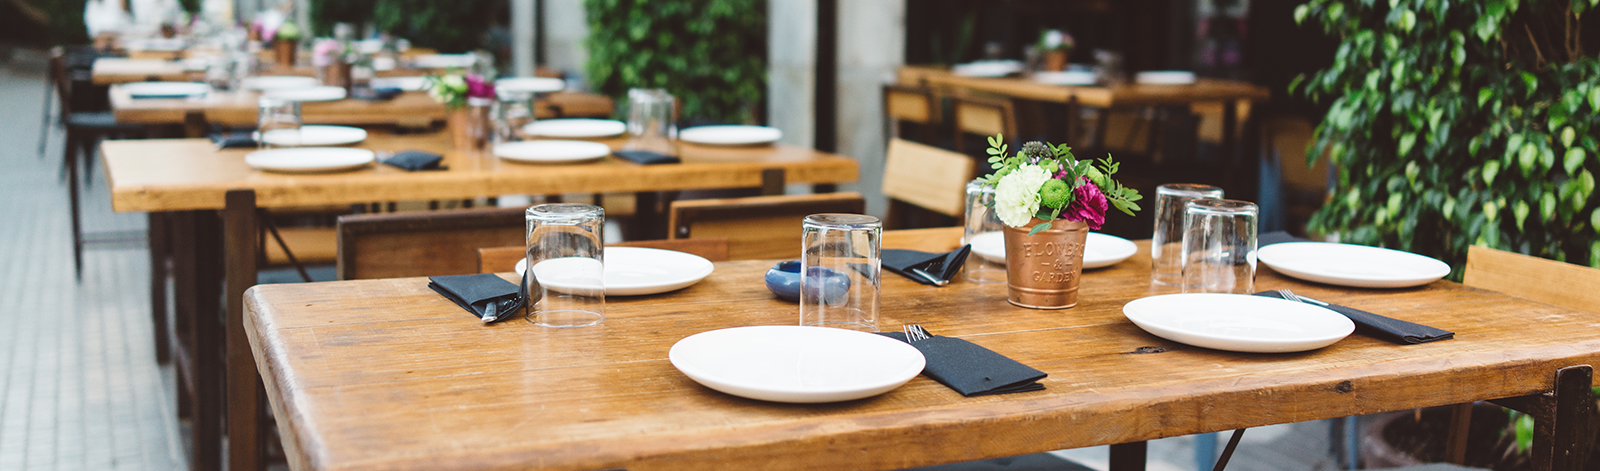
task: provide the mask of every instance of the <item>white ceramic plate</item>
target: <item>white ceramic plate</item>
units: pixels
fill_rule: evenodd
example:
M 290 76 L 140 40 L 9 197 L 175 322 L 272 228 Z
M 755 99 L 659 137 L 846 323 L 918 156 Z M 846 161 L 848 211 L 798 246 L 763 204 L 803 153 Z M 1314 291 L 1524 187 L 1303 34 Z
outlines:
M 313 125 L 306 125 L 297 129 L 281 129 L 269 131 L 263 134 L 261 140 L 267 144 L 275 146 L 323 146 L 346 145 L 360 142 L 367 137 L 367 132 L 360 128 L 341 126 Z
M 460 68 L 464 68 L 473 66 L 476 60 L 475 54 L 428 54 L 416 56 L 412 60 L 412 64 L 415 68 L 426 69 Z
M 391 57 L 374 57 L 371 62 L 373 70 L 377 72 L 390 71 L 395 69 L 397 65 L 397 61 Z
M 378 89 L 390 88 L 397 89 L 404 91 L 418 91 L 425 90 L 428 85 L 426 76 L 403 76 L 401 77 L 385 77 L 373 78 L 370 83 L 373 88 Z
M 920 374 L 927 362 L 920 352 L 906 343 L 876 334 L 835 328 L 806 326 L 750 326 L 702 332 L 680 340 L 669 350 L 669 361 L 691 379 L 709 388 L 729 394 L 759 400 L 794 403 L 817 403 L 846 401 L 874 396 L 895 389 Z
M 562 79 L 541 77 L 519 77 L 517 78 L 507 78 L 496 80 L 494 85 L 497 93 L 505 92 L 522 93 L 543 93 L 559 91 L 565 88 L 565 83 Z
M 731 146 L 765 144 L 775 142 L 783 137 L 781 130 L 772 127 L 740 125 L 713 125 L 688 128 L 679 132 L 679 139 L 687 142 L 711 145 L 727 145 Z
M 248 77 L 241 80 L 241 88 L 258 91 L 315 87 L 320 83 L 316 78 L 300 76 L 258 76 L 254 77 Z
M 1145 84 L 1174 85 L 1184 85 L 1196 83 L 1196 75 L 1190 71 L 1145 71 L 1137 73 L 1135 79 L 1136 83 Z
M 1014 60 L 991 60 L 989 61 L 978 61 L 970 63 L 954 65 L 951 70 L 954 75 L 973 77 L 1001 77 L 1022 71 L 1024 63 Z
M 302 147 L 296 148 L 261 150 L 245 155 L 245 162 L 253 168 L 267 171 L 291 173 L 310 173 L 338 171 L 363 167 L 374 161 L 375 155 L 372 150 L 338 147 Z
M 539 120 L 524 127 L 523 131 L 528 134 L 538 136 L 562 138 L 590 138 L 607 137 L 619 135 L 626 131 L 626 124 L 620 121 L 595 119 L 552 119 L 548 120 Z
M 604 272 L 605 294 L 615 296 L 632 296 L 664 293 L 692 286 L 710 275 L 715 267 L 711 262 L 697 255 L 668 250 L 631 247 L 609 247 L 604 250 Z M 535 274 L 543 285 L 554 291 L 569 293 L 593 290 L 592 281 L 576 280 L 560 276 L 564 273 L 582 272 L 583 265 L 592 264 L 593 260 L 584 258 L 558 258 L 544 261 L 536 265 Z M 526 258 L 517 262 L 515 270 L 520 276 L 526 268 Z
M 1229 351 L 1271 353 L 1307 351 L 1328 346 L 1351 334 L 1355 328 L 1354 323 L 1345 316 L 1321 307 L 1271 297 L 1213 293 L 1186 293 L 1153 296 L 1137 299 L 1126 304 L 1123 309 L 1125 316 L 1145 331 L 1164 339 L 1195 346 Z
M 1050 71 L 1033 73 L 1032 79 L 1038 82 L 1056 85 L 1085 86 L 1090 85 L 1094 85 L 1096 81 L 1096 77 L 1094 73 L 1089 71 Z
M 1084 258 L 1084 269 L 1090 269 L 1106 267 L 1123 261 L 1136 253 L 1137 247 L 1134 243 L 1123 238 L 1094 232 L 1090 232 L 1087 237 Z M 974 235 L 969 242 L 972 246 L 972 253 L 997 264 L 1005 264 L 1005 246 L 1002 232 L 987 232 Z
M 533 140 L 498 144 L 494 145 L 493 152 L 495 156 L 514 161 L 536 163 L 567 163 L 600 159 L 611 153 L 610 147 L 605 144 L 595 142 L 563 140 Z
M 192 82 L 137 82 L 123 84 L 119 86 L 133 98 L 180 98 L 205 95 L 210 91 L 210 87 L 204 83 Z
M 1428 284 L 1449 274 L 1452 267 L 1445 263 L 1429 257 L 1391 249 L 1357 245 L 1316 242 L 1288 242 L 1261 247 L 1258 251 L 1258 261 L 1288 276 L 1304 280 L 1343 286 L 1370 288 L 1401 288 Z
M 347 97 L 347 91 L 342 87 L 326 86 L 315 86 L 311 87 L 268 90 L 263 92 L 262 96 L 270 98 L 293 101 L 308 102 L 341 100 Z

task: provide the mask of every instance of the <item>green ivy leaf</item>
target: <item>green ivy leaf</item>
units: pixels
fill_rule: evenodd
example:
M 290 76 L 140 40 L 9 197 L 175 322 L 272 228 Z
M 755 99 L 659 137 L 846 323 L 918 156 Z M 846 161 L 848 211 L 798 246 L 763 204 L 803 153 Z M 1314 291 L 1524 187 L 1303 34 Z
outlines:
M 1515 217 L 1515 225 L 1519 231 L 1523 230 L 1525 220 L 1530 211 L 1530 207 L 1526 201 L 1518 200 L 1513 206 L 1513 214 Z
M 1482 172 L 1485 184 L 1488 185 L 1492 185 L 1496 176 L 1498 175 L 1500 168 L 1500 162 L 1492 160 L 1487 162 L 1483 165 Z
M 1539 153 L 1538 149 L 1533 143 L 1529 142 L 1524 144 L 1519 153 L 1519 164 L 1524 174 L 1531 176 Z
M 1593 174 L 1587 170 L 1583 170 L 1578 177 L 1579 185 L 1577 197 L 1582 200 L 1587 201 L 1595 188 L 1595 178 Z
M 1415 144 L 1417 137 L 1415 133 L 1404 133 L 1399 140 L 1399 155 L 1403 157 L 1407 155 Z
M 1409 32 L 1413 29 L 1416 23 L 1416 14 L 1412 11 L 1408 9 L 1400 11 L 1399 25 L 1402 30 Z
M 1481 109 L 1484 105 L 1493 94 L 1493 90 L 1489 87 L 1480 88 L 1478 95 L 1478 105 Z
M 1296 24 L 1302 24 L 1304 20 L 1309 12 L 1309 4 L 1303 4 L 1296 7 L 1294 11 L 1294 16 Z
M 1527 450 L 1531 448 L 1532 441 L 1534 430 L 1534 421 L 1532 416 L 1525 414 L 1521 414 L 1516 418 L 1514 427 L 1515 431 L 1517 448 L 1520 450 Z
M 1558 208 L 1558 202 L 1554 194 L 1547 192 L 1540 196 L 1540 206 L 1542 219 L 1548 221 L 1554 217 Z
M 1590 220 L 1591 227 L 1596 228 L 1600 228 L 1600 209 L 1595 209 L 1591 215 Z M 1600 239 L 1595 242 L 1600 247 Z M 1600 256 L 1600 251 L 1593 255 Z
M 1037 233 L 1050 228 L 1052 224 L 1048 221 L 1047 221 L 1034 226 L 1027 235 L 1033 235 Z
M 1563 147 L 1571 147 L 1572 143 L 1576 137 L 1576 133 L 1571 126 L 1562 128 L 1561 139 Z
M 1589 93 L 1589 98 L 1591 109 L 1596 111 L 1600 111 L 1600 86 L 1594 86 Z
M 1563 161 L 1563 167 L 1569 175 L 1575 175 L 1578 168 L 1582 165 L 1586 158 L 1586 150 L 1580 147 L 1572 147 L 1566 151 Z

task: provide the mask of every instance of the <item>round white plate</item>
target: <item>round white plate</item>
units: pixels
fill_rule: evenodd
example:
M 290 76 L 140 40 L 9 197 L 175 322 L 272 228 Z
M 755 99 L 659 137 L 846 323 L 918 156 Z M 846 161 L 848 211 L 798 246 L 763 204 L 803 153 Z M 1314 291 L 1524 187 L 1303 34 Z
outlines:
M 1271 297 L 1213 293 L 1186 293 L 1151 296 L 1134 300 L 1124 305 L 1123 312 L 1127 318 L 1146 331 L 1161 338 L 1190 345 L 1228 351 L 1269 353 L 1306 351 L 1324 347 L 1343 339 L 1354 331 L 1355 324 L 1345 316 L 1321 307 Z
M 664 293 L 692 286 L 712 274 L 714 266 L 710 261 L 697 255 L 662 249 L 627 247 L 609 247 L 604 250 L 604 294 L 615 296 L 632 296 Z M 592 280 L 576 280 L 562 277 L 562 273 L 581 272 L 583 265 L 593 264 L 593 259 L 572 257 L 547 260 L 536 265 L 535 274 L 542 285 L 554 291 L 566 293 L 593 291 Z M 526 258 L 517 262 L 514 269 L 520 276 L 526 268 Z
M 428 87 L 427 77 L 421 76 L 402 76 L 400 77 L 380 77 L 371 79 L 370 83 L 373 88 L 378 89 L 390 88 L 405 91 L 419 91 L 424 90 Z
M 270 98 L 293 101 L 308 102 L 341 100 L 347 97 L 347 91 L 342 87 L 328 86 L 315 86 L 311 87 L 268 90 L 263 92 L 262 96 Z
M 390 71 L 395 69 L 397 65 L 397 61 L 391 57 L 373 57 L 371 62 L 373 71 L 377 72 Z
M 619 135 L 626 131 L 626 124 L 620 121 L 595 119 L 552 119 L 548 120 L 539 120 L 524 127 L 523 131 L 528 134 L 538 136 L 562 138 L 590 138 L 607 137 Z
M 669 361 L 691 379 L 709 388 L 729 394 L 759 400 L 794 403 L 819 403 L 845 401 L 875 396 L 897 388 L 921 373 L 927 361 L 920 352 L 906 343 L 876 334 L 835 328 L 806 326 L 749 326 L 703 332 L 681 339 L 669 350 Z
M 1367 246 L 1318 242 L 1288 242 L 1261 247 L 1258 251 L 1258 261 L 1288 276 L 1304 280 L 1343 286 L 1370 288 L 1398 288 L 1425 285 L 1448 275 L 1452 269 L 1449 265 L 1436 259 L 1403 251 Z
M 494 81 L 495 90 L 498 94 L 502 92 L 525 93 L 543 93 L 559 91 L 565 88 L 565 83 L 562 79 L 541 77 L 519 77 L 517 78 L 505 78 Z
M 1024 65 L 1021 61 L 1013 60 L 988 60 L 954 65 L 951 70 L 954 75 L 972 77 L 1001 77 L 1023 71 Z
M 261 150 L 245 155 L 245 162 L 253 168 L 267 171 L 293 173 L 309 173 L 338 171 L 362 167 L 374 161 L 376 156 L 372 150 L 338 147 L 302 147 L 296 148 Z
M 1133 242 L 1119 237 L 1098 233 L 1090 232 L 1085 242 L 1084 269 L 1090 269 L 1106 267 L 1123 261 L 1136 253 L 1137 247 Z M 997 264 L 1005 264 L 1005 247 L 1003 233 L 997 231 L 975 234 L 969 242 L 972 246 L 971 253 Z
M 297 129 L 281 129 L 268 131 L 261 136 L 261 140 L 268 145 L 293 147 L 298 146 L 328 146 L 352 144 L 360 142 L 367 137 L 367 132 L 360 128 L 341 126 L 313 125 L 305 125 Z
M 493 154 L 499 157 L 514 161 L 536 163 L 566 163 L 599 159 L 611 153 L 610 147 L 605 144 L 595 142 L 562 140 L 533 140 L 498 144 L 494 145 Z
M 713 125 L 688 128 L 679 132 L 679 139 L 687 142 L 711 145 L 751 145 L 772 143 L 782 138 L 782 131 L 773 127 L 741 125 Z
M 1094 73 L 1089 71 L 1046 71 L 1033 74 L 1032 80 L 1043 83 L 1057 85 L 1082 86 L 1094 85 L 1096 82 L 1096 77 Z
M 133 98 L 179 98 L 204 95 L 210 91 L 210 87 L 204 83 L 192 82 L 137 82 L 123 84 L 119 86 Z
M 315 87 L 321 83 L 315 78 L 300 76 L 258 76 L 254 77 L 248 77 L 241 80 L 241 88 L 258 91 Z
M 431 54 L 415 56 L 412 60 L 412 64 L 414 68 L 429 69 L 458 68 L 464 68 L 473 66 L 476 61 L 475 55 L 468 53 L 462 54 Z
M 1194 72 L 1188 71 L 1145 71 L 1136 73 L 1135 82 L 1141 84 L 1166 85 L 1185 85 L 1195 83 L 1196 79 Z

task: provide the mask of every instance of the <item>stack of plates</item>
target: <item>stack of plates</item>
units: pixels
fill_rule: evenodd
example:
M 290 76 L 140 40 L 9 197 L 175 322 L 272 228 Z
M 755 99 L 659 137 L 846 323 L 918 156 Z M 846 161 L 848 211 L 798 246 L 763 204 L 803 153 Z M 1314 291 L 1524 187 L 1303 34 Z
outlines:
M 119 86 L 133 98 L 184 98 L 194 96 L 202 96 L 210 92 L 210 87 L 204 83 L 192 82 L 139 82 L 123 84 Z
M 1134 243 L 1122 238 L 1090 231 L 1085 244 L 1084 255 L 1084 269 L 1090 269 L 1106 267 L 1123 261 L 1136 253 L 1137 247 Z M 997 264 L 1006 264 L 1005 256 L 1006 250 L 1002 232 L 985 232 L 973 235 L 968 242 L 972 246 L 971 253 Z
M 245 160 L 248 165 L 254 168 L 266 171 L 290 173 L 314 173 L 338 171 L 359 168 L 369 164 L 375 160 L 375 154 L 371 150 L 336 147 L 302 147 L 300 148 L 276 149 L 257 151 L 246 155 Z
M 264 91 L 262 95 L 264 97 L 292 101 L 308 102 L 341 100 L 346 98 L 347 93 L 344 88 L 331 86 L 312 86 L 314 87 L 278 89 Z
M 296 129 L 280 129 L 268 131 L 262 134 L 261 141 L 266 144 L 276 146 L 294 147 L 299 146 L 329 146 L 353 144 L 360 142 L 367 137 L 367 132 L 360 128 L 341 126 L 313 125 L 306 125 Z
M 562 138 L 592 138 L 607 137 L 619 135 L 626 131 L 626 124 L 620 121 L 612 120 L 586 119 L 552 119 L 550 120 L 539 120 L 524 127 L 523 131 L 528 134 L 536 136 Z
M 612 152 L 610 147 L 602 143 L 583 141 L 559 140 L 534 140 L 496 144 L 493 149 L 493 154 L 504 159 L 530 163 L 569 163 L 601 159 Z
M 699 144 L 733 146 L 767 144 L 775 142 L 782 138 L 782 131 L 773 127 L 740 125 L 716 125 L 712 126 L 702 126 L 685 129 L 679 132 L 679 140 Z

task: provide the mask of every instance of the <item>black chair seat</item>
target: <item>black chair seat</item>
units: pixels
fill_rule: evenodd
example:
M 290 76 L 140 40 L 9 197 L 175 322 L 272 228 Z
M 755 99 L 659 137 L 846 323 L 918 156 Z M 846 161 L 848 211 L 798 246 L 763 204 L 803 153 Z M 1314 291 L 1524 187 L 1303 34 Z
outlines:
M 75 112 L 68 116 L 68 126 L 82 129 L 102 131 L 135 131 L 144 129 L 142 125 L 118 123 L 112 112 Z

